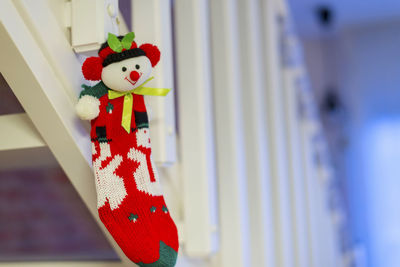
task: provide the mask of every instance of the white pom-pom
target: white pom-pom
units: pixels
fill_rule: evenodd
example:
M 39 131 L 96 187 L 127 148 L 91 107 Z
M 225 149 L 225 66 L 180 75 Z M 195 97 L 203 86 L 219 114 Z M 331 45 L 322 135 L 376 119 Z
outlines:
M 83 120 L 91 120 L 95 118 L 99 115 L 99 109 L 100 103 L 99 99 L 89 95 L 85 95 L 80 98 L 77 105 L 76 106 L 76 111 L 79 117 Z

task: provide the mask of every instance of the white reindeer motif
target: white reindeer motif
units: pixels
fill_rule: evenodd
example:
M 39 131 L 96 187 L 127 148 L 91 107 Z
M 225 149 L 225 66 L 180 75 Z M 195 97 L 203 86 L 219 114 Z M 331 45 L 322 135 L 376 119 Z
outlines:
M 108 199 L 111 210 L 113 210 L 117 208 L 126 196 L 127 194 L 124 184 L 123 179 L 115 174 L 115 170 L 118 168 L 122 161 L 122 156 L 116 154 L 113 159 L 110 161 L 106 167 L 102 168 L 102 162 L 111 156 L 110 145 L 105 142 L 99 144 L 100 150 L 100 156 L 93 162 L 93 166 L 95 174 L 96 179 L 97 199 L 97 204 L 98 208 L 102 207 Z M 94 144 L 92 142 L 92 151 L 93 155 L 97 155 L 97 152 Z
M 97 199 L 97 204 L 98 208 L 102 207 L 108 200 L 110 205 L 111 210 L 117 209 L 122 201 L 123 201 L 127 194 L 125 186 L 122 178 L 115 174 L 115 170 L 119 167 L 123 160 L 122 155 L 115 155 L 107 165 L 102 169 L 102 163 L 111 157 L 110 145 L 105 142 L 99 144 L 100 155 L 93 163 L 96 180 L 96 186 L 98 194 Z M 154 196 L 158 196 L 162 195 L 162 191 L 158 176 L 157 169 L 153 168 L 154 164 L 153 160 L 151 156 L 149 161 L 144 153 L 134 147 L 129 150 L 127 155 L 128 159 L 132 160 L 139 163 L 139 165 L 133 174 L 138 190 Z M 150 148 L 150 139 L 148 129 L 139 129 L 137 133 L 137 146 L 139 147 Z M 93 155 L 97 155 L 97 151 L 93 142 L 92 144 L 92 151 Z M 154 181 L 152 181 L 149 171 L 149 166 L 154 174 Z
M 154 196 L 158 196 L 162 195 L 162 191 L 161 186 L 159 182 L 158 171 L 152 166 L 155 166 L 152 158 L 150 155 L 150 161 L 147 160 L 146 155 L 139 150 L 132 147 L 128 153 L 128 158 L 139 163 L 138 167 L 133 174 L 138 190 L 149 194 Z M 137 146 L 139 147 L 150 148 L 150 138 L 148 129 L 139 129 L 136 136 L 137 138 Z M 149 172 L 149 168 L 148 163 L 154 174 L 154 181 L 151 181 L 151 177 Z

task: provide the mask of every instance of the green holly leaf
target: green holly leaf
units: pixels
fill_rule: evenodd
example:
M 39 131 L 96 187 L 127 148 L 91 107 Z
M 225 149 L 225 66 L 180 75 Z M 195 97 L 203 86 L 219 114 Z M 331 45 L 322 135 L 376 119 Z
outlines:
M 135 36 L 134 32 L 129 32 L 131 33 L 126 34 L 121 41 L 122 46 L 126 49 L 130 49 L 132 43 L 135 37 Z
M 122 52 L 123 47 L 117 36 L 111 33 L 108 33 L 108 37 L 107 42 L 109 46 L 113 51 L 118 53 L 121 52 Z

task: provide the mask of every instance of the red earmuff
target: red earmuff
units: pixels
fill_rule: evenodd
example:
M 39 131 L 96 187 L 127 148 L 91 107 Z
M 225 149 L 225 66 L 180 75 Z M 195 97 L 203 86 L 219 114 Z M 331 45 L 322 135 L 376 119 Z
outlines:
M 101 80 L 101 76 L 103 67 L 102 65 L 103 59 L 99 57 L 88 57 L 84 62 L 82 66 L 82 71 L 84 78 L 88 80 L 95 81 Z
M 142 44 L 139 48 L 143 50 L 145 52 L 147 59 L 148 57 L 152 65 L 152 67 L 156 66 L 160 59 L 160 51 L 157 46 L 150 44 Z

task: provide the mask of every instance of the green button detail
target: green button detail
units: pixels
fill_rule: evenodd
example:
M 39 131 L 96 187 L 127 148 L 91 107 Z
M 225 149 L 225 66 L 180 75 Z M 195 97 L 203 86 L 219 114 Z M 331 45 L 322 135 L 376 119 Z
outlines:
M 106 111 L 109 113 L 112 113 L 113 108 L 114 108 L 112 104 L 110 103 L 108 103 L 106 107 Z
M 150 210 L 153 214 L 156 210 L 156 207 L 152 206 L 150 209 Z
M 163 206 L 162 209 L 164 213 L 168 213 L 168 210 L 166 206 Z
M 128 218 L 130 221 L 136 222 L 137 218 L 138 220 L 138 215 L 131 213 Z

